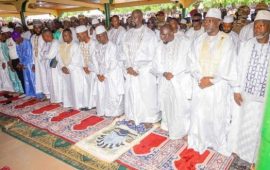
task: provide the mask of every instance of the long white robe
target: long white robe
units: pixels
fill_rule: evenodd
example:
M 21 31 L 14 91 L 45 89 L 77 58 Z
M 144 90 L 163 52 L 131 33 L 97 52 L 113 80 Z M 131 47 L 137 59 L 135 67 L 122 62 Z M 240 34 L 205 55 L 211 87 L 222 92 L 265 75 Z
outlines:
M 124 28 L 121 26 L 120 25 L 118 29 L 112 28 L 108 31 L 108 34 L 109 40 L 118 46 L 120 45 L 120 44 L 123 40 L 124 35 L 126 32 L 125 28 Z
M 125 35 L 123 43 L 122 43 L 120 59 L 124 62 L 124 73 L 126 81 L 125 82 L 125 113 L 128 119 L 135 121 L 136 125 L 143 122 L 154 123 L 160 120 L 161 116 L 158 110 L 157 101 L 157 81 L 155 76 L 150 73 L 152 66 L 152 61 L 155 53 L 157 40 L 155 33 L 151 30 L 145 26 L 141 26 L 141 27 L 137 29 L 131 28 Z M 128 75 L 126 68 L 133 67 L 139 74 L 138 76 Z
M 194 78 L 192 103 L 191 104 L 191 123 L 189 135 L 188 134 L 189 147 L 193 148 L 201 153 L 205 151 L 209 147 L 225 155 L 230 155 L 231 152 L 228 148 L 227 138 L 231 120 L 229 96 L 230 88 L 229 83 L 237 80 L 237 75 L 234 55 L 235 51 L 234 44 L 231 38 L 227 34 L 220 32 L 215 36 L 210 36 L 206 33 L 203 34 L 194 41 L 191 47 L 190 59 L 191 63 L 190 67 L 192 75 Z M 198 85 L 202 77 L 208 77 L 206 76 L 215 77 L 210 81 L 215 85 L 202 89 Z
M 234 91 L 241 94 L 243 99 L 243 103 L 240 107 L 234 103 L 234 114 L 236 114 L 231 131 L 235 133 L 230 137 L 233 138 L 232 143 L 234 147 L 234 152 L 238 154 L 241 158 L 251 163 L 255 163 L 256 161 L 258 151 L 260 142 L 261 128 L 263 118 L 263 114 L 265 98 L 266 87 L 267 83 L 267 79 L 269 76 L 270 50 L 270 41 L 266 44 L 262 45 L 257 42 L 256 38 L 253 38 L 245 42 L 241 43 L 238 56 L 236 56 L 238 60 L 237 64 L 238 68 L 238 86 L 234 87 Z
M 47 72 L 48 78 L 48 86 L 50 93 L 50 101 L 53 103 L 61 103 L 62 101 L 62 72 L 59 64 L 58 62 L 56 68 L 54 68 L 48 67 L 48 74 Z M 56 57 L 56 60 L 59 62 L 58 54 L 59 52 L 59 41 L 57 40 L 53 40 L 50 45 L 50 47 L 45 56 L 46 60 L 48 60 L 48 63 L 50 63 L 52 59 Z
M 192 40 L 196 39 L 198 37 L 204 33 L 205 32 L 203 27 L 200 27 L 202 28 L 198 30 L 194 30 L 194 27 L 191 27 L 187 32 L 186 30 L 185 35 Z
M 62 93 L 63 97 L 62 99 L 64 108 L 65 107 L 73 107 L 78 109 L 83 107 L 83 92 L 84 94 L 83 87 L 83 83 L 84 79 L 83 72 L 83 61 L 81 53 L 78 43 L 74 42 L 71 42 L 68 53 L 64 55 L 69 55 L 70 59 L 70 61 L 66 66 L 63 61 L 62 57 L 64 57 L 60 52 L 58 57 L 60 69 L 65 66 L 66 67 L 67 67 L 70 73 L 71 74 L 64 74 L 62 71 L 62 78 L 63 82 L 62 87 Z M 60 45 L 59 48 L 64 48 L 63 45 Z M 67 43 L 64 44 L 67 45 Z
M 116 45 L 109 41 L 106 45 L 99 44 L 97 45 L 93 59 L 94 61 L 95 70 L 96 74 L 105 75 L 105 80 L 101 83 L 96 77 L 96 90 L 95 94 L 97 99 L 97 114 L 100 116 L 108 116 L 112 117 L 122 115 L 124 112 L 124 105 L 123 101 L 124 91 L 124 78 L 122 70 L 116 58 L 117 52 Z
M 175 37 L 173 41 L 165 45 L 163 42 L 160 42 L 157 47 L 157 52 L 154 61 L 153 67 L 153 71 L 158 75 L 159 85 L 159 107 L 162 113 L 162 120 L 161 125 L 162 129 L 168 130 L 171 139 L 179 139 L 187 135 L 189 129 L 190 119 L 190 104 L 192 85 L 190 73 L 188 67 L 187 60 L 189 48 L 191 44 L 190 40 L 184 36 L 180 37 L 182 38 Z M 164 72 L 171 72 L 174 76 L 171 80 L 167 80 L 163 75 Z
M 240 41 L 246 41 L 254 37 L 254 30 L 253 32 L 254 26 L 254 22 L 250 23 L 249 24 L 244 26 L 240 31 L 239 36 Z
M 36 93 L 43 93 L 48 99 L 50 96 L 50 92 L 49 94 L 47 75 L 47 64 L 46 59 L 45 61 L 42 54 L 41 56 L 41 51 L 45 43 L 42 37 L 42 35 L 36 36 L 38 35 L 33 35 L 31 38 L 32 49 L 33 53 L 33 59 L 35 66 L 35 81 Z
M 83 99 L 83 107 L 91 109 L 91 108 L 96 107 L 96 98 L 94 95 L 96 79 L 96 73 L 94 72 L 93 63 L 93 59 L 94 52 L 96 47 L 95 47 L 97 42 L 95 40 L 91 39 L 90 40 L 88 43 L 80 42 L 80 50 L 83 58 L 83 65 L 84 67 L 88 67 L 90 71 L 90 74 L 86 74 L 84 70 L 83 73 L 84 78 L 83 85 L 83 92 L 84 90 Z
M 1 47 L 0 50 L 0 91 L 6 91 L 13 92 L 14 90 L 12 82 L 9 76 L 8 69 L 8 65 L 3 53 Z M 6 67 L 7 68 L 3 69 L 2 64 L 5 63 Z M 2 43 L 1 41 L 0 43 Z

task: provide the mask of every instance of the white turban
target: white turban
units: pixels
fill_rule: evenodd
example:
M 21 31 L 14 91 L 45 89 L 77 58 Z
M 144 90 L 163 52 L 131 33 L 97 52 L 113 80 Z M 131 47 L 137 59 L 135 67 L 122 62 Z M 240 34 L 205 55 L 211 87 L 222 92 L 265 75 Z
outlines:
M 266 10 L 262 10 L 258 11 L 258 12 L 255 18 L 255 21 L 260 20 L 265 20 L 270 21 L 270 12 Z
M 81 26 L 77 26 L 76 29 L 76 33 L 80 33 L 85 32 L 87 31 L 87 27 L 84 25 L 79 25 Z
M 104 26 L 102 25 L 100 25 L 95 28 L 96 34 L 101 34 L 105 32 L 106 32 L 106 30 Z
M 220 19 L 221 20 L 222 19 L 221 16 L 221 11 L 219 9 L 215 8 L 210 8 L 212 9 L 209 9 L 206 15 L 206 17 L 210 17 Z
M 233 23 L 234 21 L 234 20 L 233 16 L 225 16 L 223 20 L 223 23 Z
M 91 21 L 92 25 L 99 24 L 99 23 L 98 19 L 92 19 L 92 23 Z
M 6 26 L 5 26 L 1 28 L 1 32 L 4 33 L 11 32 L 10 28 L 9 28 Z

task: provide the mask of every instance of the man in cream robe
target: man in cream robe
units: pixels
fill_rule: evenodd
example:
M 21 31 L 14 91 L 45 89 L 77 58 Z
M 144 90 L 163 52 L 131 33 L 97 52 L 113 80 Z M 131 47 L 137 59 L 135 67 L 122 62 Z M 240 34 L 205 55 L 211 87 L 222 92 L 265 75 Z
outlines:
M 116 49 L 116 45 L 109 41 L 108 36 L 106 30 L 103 25 L 96 28 L 96 38 L 99 42 L 96 46 L 95 52 L 93 58 L 95 71 L 97 76 L 96 86 L 96 93 L 95 93 L 97 100 L 97 115 L 102 116 L 114 117 L 122 115 L 124 112 L 124 105 L 123 101 L 124 91 L 124 79 L 123 75 L 122 70 L 116 58 L 117 53 Z
M 83 110 L 87 110 L 96 107 L 96 99 L 94 95 L 94 90 L 96 79 L 96 75 L 94 71 L 92 70 L 93 62 L 93 54 L 95 50 L 96 43 L 97 42 L 89 37 L 87 28 L 84 24 L 80 26 L 76 27 L 76 31 L 78 38 L 80 42 L 79 47 L 79 49 L 83 58 L 82 63 L 83 61 L 83 71 L 84 69 L 83 77 L 84 75 L 83 88 L 84 93 L 83 96 Z
M 61 67 L 60 69 L 58 62 L 56 66 L 57 67 L 52 66 L 53 59 L 54 60 L 58 61 L 56 58 L 59 52 L 59 41 L 54 39 L 53 40 L 53 35 L 51 31 L 49 30 L 45 30 L 44 32 L 43 30 L 42 36 L 45 42 L 41 50 L 41 55 L 44 61 L 43 61 L 46 65 L 48 85 L 48 87 L 50 94 L 50 99 L 51 103 L 61 103 L 62 101 L 62 74 Z
M 161 116 L 158 110 L 157 101 L 157 90 L 156 77 L 150 73 L 152 66 L 152 62 L 155 52 L 157 40 L 155 33 L 151 30 L 142 24 L 143 15 L 140 10 L 136 10 L 132 12 L 132 23 L 134 27 L 128 30 L 124 37 L 124 40 L 122 44 L 121 59 L 124 63 L 125 75 L 126 80 L 125 83 L 125 113 L 128 119 L 133 120 L 136 124 L 143 123 L 154 123 L 160 120 Z
M 188 146 L 201 153 L 205 151 L 207 148 L 211 148 L 225 155 L 230 155 L 231 151 L 228 149 L 227 142 L 228 131 L 230 124 L 230 116 L 231 118 L 229 107 L 230 83 L 237 79 L 236 68 L 233 55 L 235 51 L 232 39 L 226 34 L 218 30 L 221 23 L 221 13 L 219 9 L 212 8 L 208 12 L 204 21 L 205 33 L 198 37 L 192 44 L 190 56 L 191 63 L 190 67 L 192 75 L 194 78 L 192 103 L 191 104 L 191 124 L 188 139 Z
M 239 106 L 234 108 L 239 112 L 236 112 L 238 115 L 232 130 L 237 132 L 234 137 L 236 140 L 234 151 L 240 156 L 240 158 L 252 163 L 256 162 L 260 141 L 261 131 L 261 127 L 263 119 L 264 108 L 265 98 L 267 90 L 267 81 L 269 77 L 270 49 L 270 40 L 269 36 L 270 24 L 270 12 L 265 10 L 260 10 L 255 19 L 254 25 L 254 29 L 255 37 L 245 42 L 241 43 L 239 50 L 239 53 L 237 57 L 238 61 L 238 86 L 235 87 L 235 93 L 234 97 L 236 102 Z
M 31 37 L 31 41 L 33 53 L 33 58 L 34 64 L 33 69 L 35 73 L 35 83 L 36 91 L 37 95 L 39 93 L 45 95 L 49 100 L 50 96 L 50 93 L 49 93 L 47 76 L 46 63 L 44 63 L 44 60 L 41 55 L 41 50 L 44 44 L 44 41 L 41 34 L 42 30 L 42 25 L 41 21 L 37 20 L 34 20 L 36 21 L 33 21 L 34 29 L 35 34 Z
M 61 43 L 59 47 L 59 53 L 58 57 L 59 65 L 62 71 L 62 76 L 63 82 L 62 91 L 63 99 L 62 97 L 64 107 L 73 107 L 77 109 L 79 109 L 83 107 L 83 83 L 84 79 L 83 72 L 83 61 L 81 53 L 79 46 L 79 44 L 73 41 L 72 40 L 72 33 L 70 29 L 65 29 L 63 32 L 63 37 L 64 43 Z
M 162 118 L 161 127 L 164 129 L 169 131 L 169 137 L 172 139 L 179 139 L 187 135 L 189 129 L 190 115 L 190 108 L 191 90 L 191 77 L 189 73 L 187 61 L 188 53 L 191 42 L 189 39 L 184 36 L 180 38 L 181 37 L 175 37 L 173 31 L 172 27 L 169 25 L 163 25 L 160 30 L 160 36 L 162 41 L 157 45 L 157 52 L 154 61 L 153 71 L 157 74 L 159 82 L 159 106 L 162 113 Z

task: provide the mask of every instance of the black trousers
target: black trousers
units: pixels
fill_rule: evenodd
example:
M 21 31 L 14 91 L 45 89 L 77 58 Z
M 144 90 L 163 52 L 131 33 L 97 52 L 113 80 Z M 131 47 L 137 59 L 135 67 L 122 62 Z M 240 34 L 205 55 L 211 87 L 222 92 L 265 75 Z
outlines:
M 18 76 L 19 80 L 20 80 L 24 91 L 25 91 L 24 79 L 23 72 L 22 70 L 19 70 L 16 68 L 17 66 L 20 62 L 20 60 L 18 59 L 13 59 L 15 60 L 10 60 L 12 61 L 12 65 Z

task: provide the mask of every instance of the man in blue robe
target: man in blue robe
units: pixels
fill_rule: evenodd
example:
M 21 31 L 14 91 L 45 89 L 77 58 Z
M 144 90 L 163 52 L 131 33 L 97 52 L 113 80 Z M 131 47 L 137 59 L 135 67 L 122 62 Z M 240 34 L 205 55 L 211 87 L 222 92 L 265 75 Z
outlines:
M 25 95 L 28 96 L 37 97 L 39 98 L 40 97 L 35 91 L 35 75 L 32 69 L 33 63 L 33 59 L 31 42 L 29 40 L 25 39 L 22 38 L 20 33 L 16 32 L 13 32 L 12 35 L 13 40 L 15 41 L 17 45 L 16 47 L 20 62 L 17 66 L 19 70 L 20 69 L 23 70 L 24 79 L 25 89 Z

